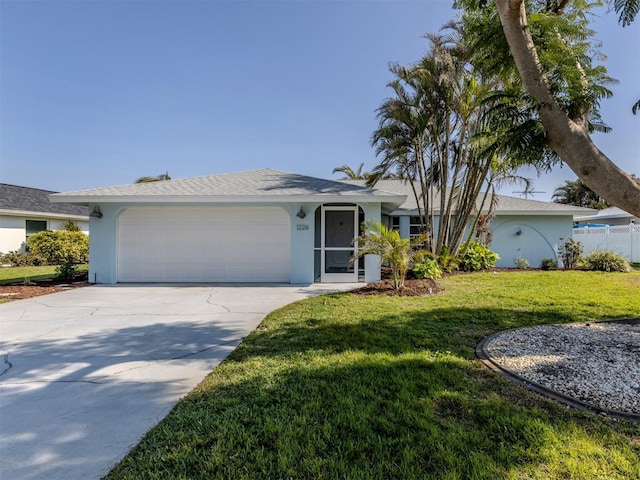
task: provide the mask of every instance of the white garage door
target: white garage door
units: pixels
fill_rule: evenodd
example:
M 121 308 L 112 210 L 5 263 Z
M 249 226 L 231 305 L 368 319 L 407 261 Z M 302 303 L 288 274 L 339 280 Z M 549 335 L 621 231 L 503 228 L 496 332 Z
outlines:
M 119 282 L 290 282 L 290 227 L 289 216 L 283 209 L 275 207 L 136 207 L 124 210 L 118 218 L 118 238 L 117 261 Z

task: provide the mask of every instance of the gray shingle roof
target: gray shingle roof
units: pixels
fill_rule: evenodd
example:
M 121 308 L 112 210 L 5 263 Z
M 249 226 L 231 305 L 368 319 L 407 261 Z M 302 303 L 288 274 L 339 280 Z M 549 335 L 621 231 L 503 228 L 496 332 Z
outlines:
M 520 215 L 549 214 L 554 215 L 569 215 L 580 214 L 584 215 L 595 212 L 595 210 L 569 205 L 560 204 L 552 202 L 546 202 L 502 195 L 498 195 L 498 200 L 497 213 L 501 215 L 517 214 Z M 380 180 L 375 187 L 388 192 L 396 194 L 403 194 L 407 196 L 406 201 L 393 213 L 410 212 L 414 212 L 418 210 L 416 199 L 409 183 L 399 180 Z M 344 183 L 355 185 L 364 185 L 365 180 L 343 180 Z M 478 202 L 478 208 L 481 202 L 481 197 Z
M 259 169 L 250 171 L 136 184 L 60 193 L 51 197 L 53 201 L 90 202 L 123 202 L 142 199 L 151 200 L 178 198 L 188 198 L 201 199 L 205 197 L 210 200 L 231 198 L 235 199 L 270 198 L 275 201 L 285 197 L 309 197 L 313 196 L 334 197 L 378 197 L 383 201 L 393 198 L 398 205 L 403 199 L 394 194 L 360 185 L 355 185 L 333 180 L 328 180 L 269 169 Z
M 600 221 L 612 219 L 620 219 L 620 218 L 637 221 L 640 219 L 634 216 L 623 210 L 617 207 L 609 207 L 604 209 L 599 210 L 595 213 L 587 215 L 578 216 L 574 217 L 574 221 L 592 221 L 596 223 Z
M 49 214 L 79 216 L 89 217 L 89 209 L 84 206 L 61 203 L 50 203 L 49 199 L 49 195 L 57 192 L 33 188 L 0 183 L 0 210 L 26 212 L 31 212 L 43 214 Z

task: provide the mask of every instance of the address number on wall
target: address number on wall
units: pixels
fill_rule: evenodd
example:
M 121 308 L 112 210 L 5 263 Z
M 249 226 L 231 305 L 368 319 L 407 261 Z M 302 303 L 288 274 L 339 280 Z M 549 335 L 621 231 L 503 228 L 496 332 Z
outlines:
M 300 231 L 305 230 L 309 230 L 309 225 L 305 224 L 297 224 L 297 230 Z

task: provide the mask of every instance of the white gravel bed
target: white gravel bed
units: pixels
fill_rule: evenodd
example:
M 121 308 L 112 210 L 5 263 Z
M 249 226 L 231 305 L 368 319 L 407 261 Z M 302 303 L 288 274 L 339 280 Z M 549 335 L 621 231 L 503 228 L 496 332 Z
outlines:
M 640 414 L 640 324 L 602 322 L 596 323 L 539 326 L 527 327 L 498 334 L 485 345 L 485 351 L 497 364 L 525 379 L 598 408 L 630 413 Z

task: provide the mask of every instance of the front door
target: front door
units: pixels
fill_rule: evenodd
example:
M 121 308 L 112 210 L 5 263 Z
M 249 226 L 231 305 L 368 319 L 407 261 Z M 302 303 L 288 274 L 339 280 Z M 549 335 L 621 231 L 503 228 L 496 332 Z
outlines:
M 353 260 L 357 247 L 356 239 L 358 230 L 358 210 L 356 206 L 330 206 L 322 208 L 322 220 L 321 277 L 321 282 L 358 282 L 358 262 Z

